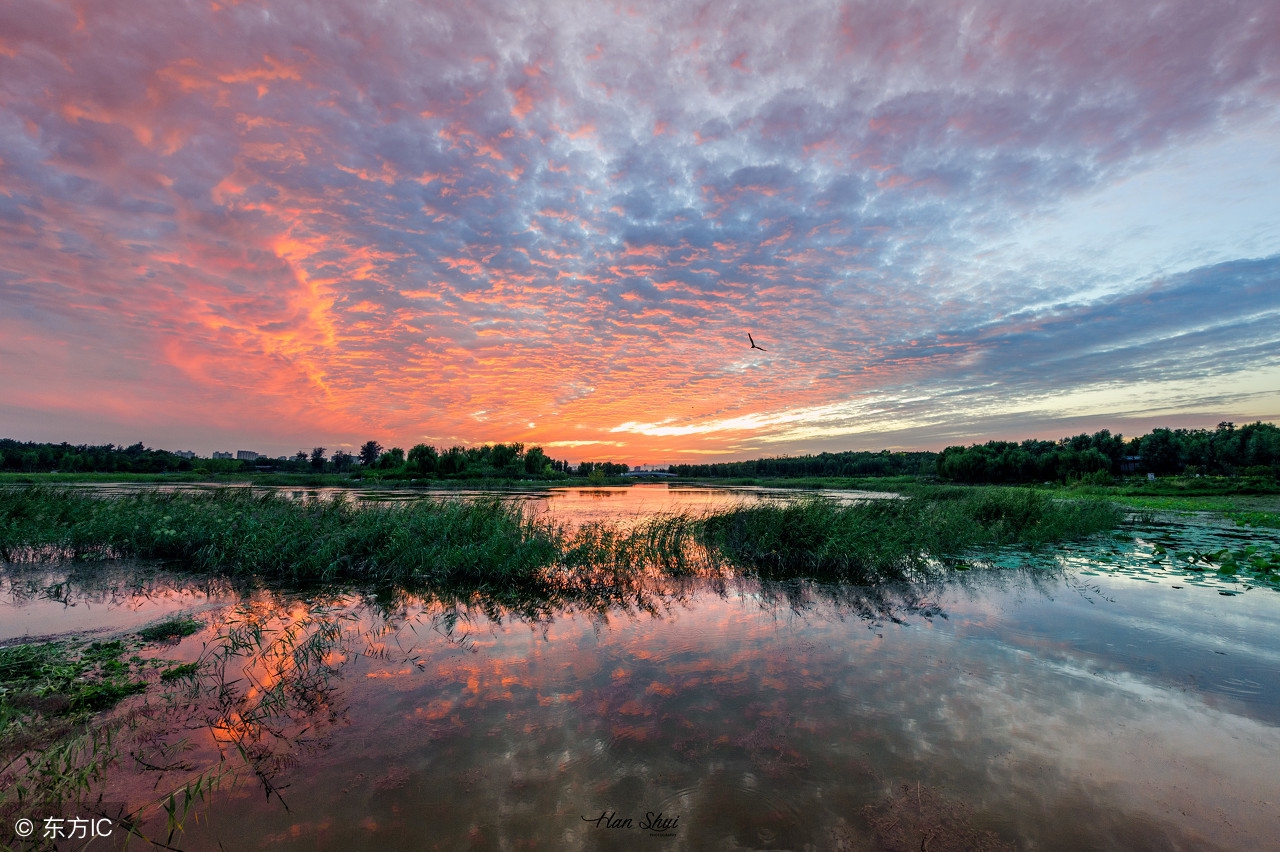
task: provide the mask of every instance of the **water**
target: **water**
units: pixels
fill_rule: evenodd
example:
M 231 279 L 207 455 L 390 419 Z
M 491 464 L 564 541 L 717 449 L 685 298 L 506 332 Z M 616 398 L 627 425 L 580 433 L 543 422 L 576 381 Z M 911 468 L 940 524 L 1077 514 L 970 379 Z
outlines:
M 1273 847 L 1280 834 L 1280 593 L 1214 571 L 1194 572 L 1172 555 L 1257 544 L 1280 547 L 1274 531 L 1239 530 L 1203 517 L 1163 517 L 1126 534 L 1031 556 L 1011 550 L 985 554 L 988 565 L 877 591 L 808 583 L 765 584 L 738 578 L 643 578 L 619 591 L 571 595 L 554 603 L 338 593 L 307 598 L 216 583 L 186 587 L 181 577 L 120 566 L 114 580 L 73 579 L 55 594 L 118 629 L 176 608 L 196 610 L 208 628 L 156 653 L 177 660 L 215 659 L 230 637 L 257 634 L 260 643 L 227 657 L 138 728 L 136 754 L 183 764 L 164 773 L 129 766 L 109 777 L 103 797 L 136 807 L 215 765 L 221 753 L 233 771 L 174 842 L 185 849 L 1003 849 L 1253 849 Z M 622 496 L 552 495 L 546 510 L 588 520 L 666 510 L 657 487 Z M 33 607 L 54 605 L 37 590 L 57 572 L 7 574 L 0 630 Z M 737 501 L 743 495 L 700 492 L 674 499 Z M 164 815 L 154 806 L 144 828 L 163 837 Z
M 496 496 L 518 503 L 536 515 L 548 515 L 571 526 L 594 522 L 606 522 L 626 526 L 657 514 L 683 512 L 696 514 L 725 509 L 741 504 L 782 501 L 817 496 L 839 502 L 847 502 L 898 498 L 894 493 L 852 490 L 767 488 L 748 486 L 716 488 L 697 486 L 640 483 L 628 486 L 566 487 L 494 491 L 481 488 L 425 489 L 398 487 L 353 488 L 238 485 L 230 487 L 277 492 L 301 501 L 343 498 L 363 503 L 403 502 L 425 499 L 466 499 Z M 197 483 L 179 483 L 159 486 L 147 483 L 86 483 L 66 486 L 109 496 L 118 496 L 150 491 L 193 492 L 217 490 L 228 486 Z
M 68 634 L 95 635 L 136 629 L 179 612 L 202 614 L 209 610 L 211 619 L 241 598 L 241 590 L 220 578 L 194 577 L 168 572 L 130 561 L 114 563 L 15 569 L 0 574 L 0 646 Z

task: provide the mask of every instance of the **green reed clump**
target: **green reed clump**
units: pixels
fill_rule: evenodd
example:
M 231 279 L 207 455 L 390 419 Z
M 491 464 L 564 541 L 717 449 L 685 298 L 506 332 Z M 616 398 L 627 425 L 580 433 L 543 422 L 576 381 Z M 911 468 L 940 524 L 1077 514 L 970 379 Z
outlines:
M 1117 527 L 1124 520 L 1124 512 L 1119 506 L 1103 500 L 1056 500 L 1043 492 L 1030 489 L 989 487 L 975 489 L 957 488 L 919 495 L 908 500 L 921 523 L 921 537 L 932 555 L 947 555 L 966 548 L 1010 544 L 1041 545 L 1084 537 Z
M 153 642 L 177 639 L 194 634 L 204 625 L 197 619 L 186 617 L 176 617 L 167 619 L 139 630 L 138 635 L 146 641 Z
M 542 588 L 549 569 L 630 571 L 651 566 L 676 575 L 718 559 L 774 576 L 820 576 L 864 582 L 903 576 L 935 559 L 981 546 L 1016 544 L 1038 545 L 1079 537 L 1117 526 L 1123 517 L 1116 505 L 1094 500 L 1058 501 L 1031 489 L 941 487 L 904 498 L 843 505 L 819 498 L 794 503 L 745 506 L 704 516 L 662 515 L 630 528 L 590 523 L 570 536 L 550 524 L 532 521 L 517 504 L 500 500 L 425 500 L 364 506 L 341 499 L 301 502 L 280 495 L 239 489 L 191 493 L 146 492 L 112 498 L 40 487 L 0 491 L 0 556 L 7 560 L 63 555 L 78 558 L 129 556 L 179 560 L 194 570 L 250 574 L 290 584 L 335 581 L 460 584 L 483 588 Z
M 1024 489 L 954 489 L 942 489 L 900 500 L 880 500 L 844 505 L 820 498 L 779 505 L 745 506 L 708 516 L 702 520 L 703 538 L 709 548 L 736 564 L 769 576 L 808 576 L 868 582 L 904 577 L 928 564 L 930 560 L 959 554 L 974 547 L 1015 544 L 1040 545 L 1094 534 L 1118 526 L 1124 515 L 1118 507 L 1098 501 L 1056 501 L 1038 492 Z
M 339 580 L 373 581 L 462 580 L 501 582 L 523 578 L 556 560 L 560 533 L 548 525 L 532 522 L 518 506 L 498 500 L 425 500 L 382 505 L 358 505 L 343 499 L 300 502 L 281 495 L 236 489 L 191 493 L 144 492 L 135 495 L 104 497 L 39 487 L 0 491 L 0 558 L 7 560 L 63 555 L 81 559 L 121 556 L 180 560 L 195 570 L 253 574 L 293 583 Z
M 670 513 L 656 516 L 630 528 L 622 528 L 606 523 L 586 523 L 563 544 L 560 562 L 566 567 L 579 569 L 604 568 L 627 570 L 642 566 L 654 566 L 672 574 L 684 574 L 692 571 L 702 551 L 702 519 L 688 514 Z
M 923 552 L 916 540 L 908 501 L 886 500 L 843 506 L 827 499 L 816 498 L 794 503 L 745 506 L 703 518 L 703 535 L 709 549 L 724 556 L 730 562 L 768 576 L 829 576 L 860 582 L 902 575 L 918 563 Z

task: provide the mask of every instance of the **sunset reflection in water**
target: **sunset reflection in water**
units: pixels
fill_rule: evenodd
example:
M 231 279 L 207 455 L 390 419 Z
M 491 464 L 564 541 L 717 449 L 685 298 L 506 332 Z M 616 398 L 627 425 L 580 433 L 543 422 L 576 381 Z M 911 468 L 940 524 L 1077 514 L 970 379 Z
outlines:
M 1224 598 L 1210 588 L 1178 590 L 1120 575 L 1088 578 L 1041 569 L 957 573 L 944 582 L 876 591 L 716 578 L 651 578 L 595 598 L 581 590 L 551 603 L 346 595 L 310 604 L 260 593 L 253 607 L 229 610 L 230 619 L 261 624 L 277 651 L 246 657 L 252 676 L 240 679 L 215 728 L 219 739 L 248 750 L 256 774 L 241 772 L 186 829 L 185 849 L 260 837 L 271 848 L 647 848 L 895 848 L 903 846 L 1006 848 L 1009 843 L 1055 848 L 1255 847 L 1280 834 L 1277 801 L 1280 645 L 1263 626 L 1275 614 L 1275 597 Z M 216 647 L 223 623 L 184 643 L 183 648 Z

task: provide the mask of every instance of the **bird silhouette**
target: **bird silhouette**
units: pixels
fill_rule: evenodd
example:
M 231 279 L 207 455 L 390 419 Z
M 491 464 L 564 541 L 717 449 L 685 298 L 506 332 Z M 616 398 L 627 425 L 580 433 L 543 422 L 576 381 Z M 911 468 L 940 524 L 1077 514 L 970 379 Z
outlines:
M 749 341 L 751 345 L 750 348 L 755 349 L 762 351 L 768 351 L 761 347 L 760 347 L 754 343 L 754 341 L 749 332 L 748 334 Z

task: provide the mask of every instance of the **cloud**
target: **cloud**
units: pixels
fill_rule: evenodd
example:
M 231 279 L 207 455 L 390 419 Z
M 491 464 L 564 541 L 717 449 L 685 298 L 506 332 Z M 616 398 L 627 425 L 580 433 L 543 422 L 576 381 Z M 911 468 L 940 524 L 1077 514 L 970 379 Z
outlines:
M 727 430 L 782 436 L 768 412 L 815 411 L 813 429 L 843 435 L 839 407 L 925 385 L 932 399 L 986 385 L 1007 400 L 1102 382 L 1138 383 L 1232 371 L 1246 358 L 1267 360 L 1274 259 L 1280 247 L 1265 240 L 1234 265 L 1207 258 L 1109 280 L 1106 271 L 1052 257 L 991 267 L 1010 235 L 1086 195 L 1159 170 L 1169 157 L 1216 136 L 1274 141 L 1280 78 L 1280 11 L 1264 1 L 1219 8 L 1181 1 L 1145 11 L 1117 4 L 986 2 L 950 9 L 927 3 L 649 5 L 639 12 L 587 3 L 365 4 L 333 0 L 300 6 L 278 3 L 89 5 L 32 1 L 0 12 L 0 308 L 49 351 L 77 340 L 85 364 L 34 358 L 33 382 L 68 400 L 105 381 L 126 401 L 158 395 L 191 412 L 226 412 L 229 431 L 254 411 L 252 433 L 288 442 L 453 433 L 467 440 L 604 440 L 618 424 L 646 424 L 654 450 L 687 448 Z M 773 344 L 767 360 L 751 360 L 741 346 L 746 330 Z M 17 423 L 17 401 L 0 404 L 0 424 Z M 140 414 L 133 426 L 181 435 Z M 22 411 L 46 411 L 44 397 L 29 397 Z M 481 431 L 468 412 L 491 411 Z

